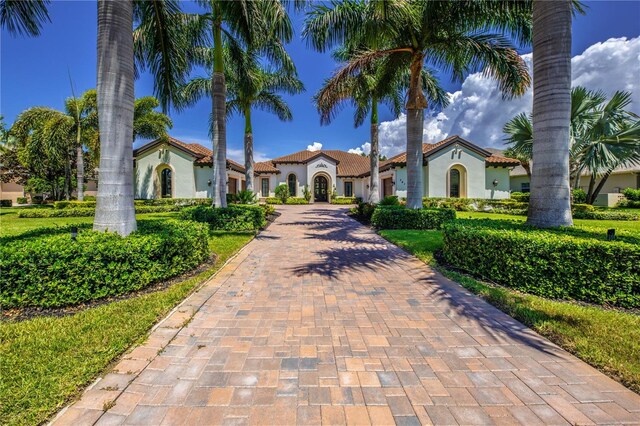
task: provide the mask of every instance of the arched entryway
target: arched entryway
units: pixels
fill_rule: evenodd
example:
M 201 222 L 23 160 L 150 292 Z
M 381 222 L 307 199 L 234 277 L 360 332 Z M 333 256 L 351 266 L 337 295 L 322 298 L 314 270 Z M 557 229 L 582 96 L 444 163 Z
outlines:
M 465 167 L 459 164 L 453 166 L 448 170 L 447 175 L 447 196 L 451 198 L 467 198 L 467 172 Z
M 329 181 L 327 177 L 323 175 L 319 174 L 314 177 L 313 185 L 314 189 L 314 202 L 327 202 L 329 199 Z

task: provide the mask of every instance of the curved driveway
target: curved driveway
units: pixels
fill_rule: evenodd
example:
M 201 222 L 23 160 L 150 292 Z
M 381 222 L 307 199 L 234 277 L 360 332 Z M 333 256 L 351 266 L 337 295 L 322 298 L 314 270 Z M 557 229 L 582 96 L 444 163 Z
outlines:
M 346 209 L 325 204 L 312 206 L 283 206 L 281 217 L 249 244 L 210 281 L 157 326 L 146 343 L 125 356 L 112 372 L 97 382 L 77 402 L 59 414 L 56 424 L 369 424 L 622 424 L 640 424 L 640 397 L 440 275 L 415 258 L 344 215 Z

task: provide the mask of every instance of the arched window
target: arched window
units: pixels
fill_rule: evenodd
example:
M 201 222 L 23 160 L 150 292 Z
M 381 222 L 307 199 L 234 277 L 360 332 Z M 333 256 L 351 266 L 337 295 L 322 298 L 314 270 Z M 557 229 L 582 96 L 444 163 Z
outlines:
M 452 198 L 460 198 L 460 188 L 461 184 L 460 171 L 456 169 L 451 169 L 450 171 L 449 184 L 450 182 L 449 195 Z
M 166 168 L 161 171 L 161 198 L 172 198 L 172 172 L 170 168 Z
M 297 193 L 297 180 L 296 175 L 292 173 L 293 174 L 289 174 L 288 179 L 288 185 L 289 195 L 293 197 L 296 197 Z

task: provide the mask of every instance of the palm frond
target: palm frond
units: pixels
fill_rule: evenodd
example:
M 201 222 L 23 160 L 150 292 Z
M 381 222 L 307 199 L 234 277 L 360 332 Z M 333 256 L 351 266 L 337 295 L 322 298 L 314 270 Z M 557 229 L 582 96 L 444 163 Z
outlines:
M 47 8 L 50 2 L 49 0 L 0 0 L 0 27 L 6 30 L 13 35 L 39 36 L 43 23 L 47 22 L 51 22 Z

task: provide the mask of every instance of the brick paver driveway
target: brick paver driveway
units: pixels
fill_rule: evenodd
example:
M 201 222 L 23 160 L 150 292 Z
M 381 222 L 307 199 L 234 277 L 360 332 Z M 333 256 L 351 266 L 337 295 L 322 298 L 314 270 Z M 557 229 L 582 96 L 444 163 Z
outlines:
M 153 331 L 147 343 L 133 350 L 111 372 L 92 386 L 79 401 L 58 416 L 57 424 L 217 424 L 221 423 L 282 424 L 394 424 L 573 424 L 640 423 L 640 397 L 434 272 L 430 268 L 347 217 L 343 208 L 327 205 L 281 207 L 282 216 L 250 244 L 200 291 L 191 297 Z

